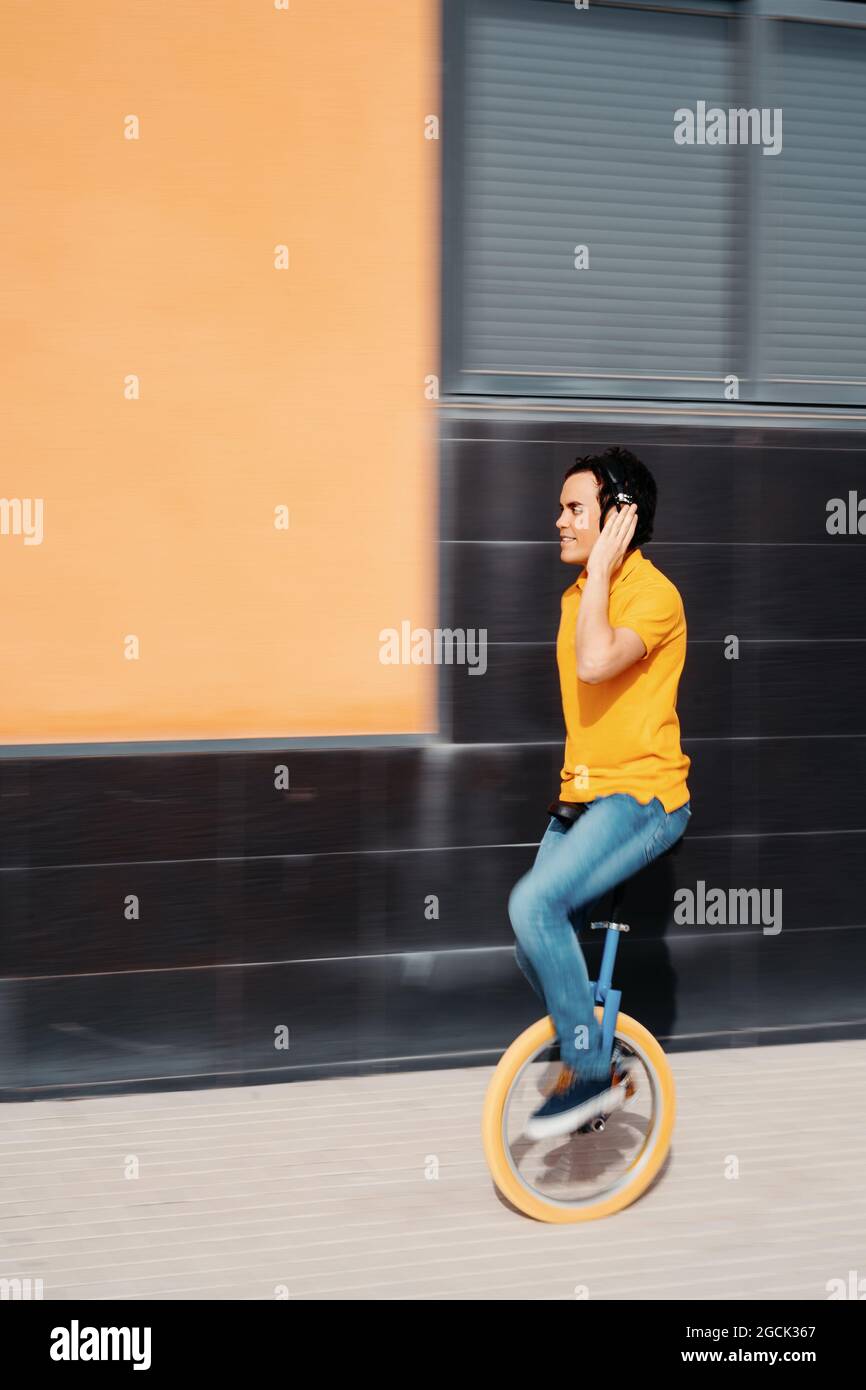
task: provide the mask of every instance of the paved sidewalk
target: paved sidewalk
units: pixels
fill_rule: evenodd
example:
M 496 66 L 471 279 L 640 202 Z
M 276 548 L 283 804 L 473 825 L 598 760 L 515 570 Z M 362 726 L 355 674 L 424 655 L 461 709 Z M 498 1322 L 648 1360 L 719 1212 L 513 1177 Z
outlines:
M 637 1204 L 610 1219 L 572 1226 L 546 1226 L 515 1213 L 495 1194 L 480 1145 L 480 1110 L 492 1067 L 67 1102 L 18 1103 L 0 1107 L 0 1277 L 42 1278 L 45 1299 L 372 1299 L 399 1300 L 509 1299 L 572 1300 L 583 1285 L 591 1299 L 827 1300 L 827 1280 L 866 1276 L 866 1086 L 866 1041 L 674 1054 L 679 1110 L 672 1157 L 657 1184 Z M 739 1177 L 725 1176 L 737 1159 Z

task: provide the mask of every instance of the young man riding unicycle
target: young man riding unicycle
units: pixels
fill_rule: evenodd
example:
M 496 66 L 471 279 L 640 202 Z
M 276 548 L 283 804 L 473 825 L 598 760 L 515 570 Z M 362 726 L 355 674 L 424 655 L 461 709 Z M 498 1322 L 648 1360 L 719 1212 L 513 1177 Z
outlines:
M 529 1119 L 525 1132 L 531 1139 L 567 1133 L 623 1103 L 627 1076 L 622 1058 L 606 1054 L 577 928 L 594 902 L 670 848 L 684 832 L 691 814 L 687 775 L 691 760 L 682 752 L 675 700 L 686 654 L 686 622 L 680 593 L 638 548 L 652 537 L 657 491 L 650 470 L 628 450 L 617 448 L 579 458 L 564 478 L 557 524 L 562 562 L 580 571 L 562 598 L 557 654 L 566 738 L 560 790 L 531 870 L 514 886 L 507 905 L 516 940 L 516 960 L 551 1015 L 559 1038 L 561 1070 L 553 1091 Z

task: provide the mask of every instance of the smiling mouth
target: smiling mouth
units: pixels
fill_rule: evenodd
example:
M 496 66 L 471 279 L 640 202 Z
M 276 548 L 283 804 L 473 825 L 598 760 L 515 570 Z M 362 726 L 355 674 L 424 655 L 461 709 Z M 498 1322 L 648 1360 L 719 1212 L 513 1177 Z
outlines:
M 574 543 L 577 539 L 573 537 L 560 537 L 560 544 L 563 545 Z

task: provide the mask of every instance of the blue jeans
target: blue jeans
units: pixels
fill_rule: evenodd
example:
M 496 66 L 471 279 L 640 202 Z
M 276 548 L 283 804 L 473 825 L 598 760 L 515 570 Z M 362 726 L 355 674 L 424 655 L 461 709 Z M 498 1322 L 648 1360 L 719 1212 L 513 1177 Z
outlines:
M 551 815 L 531 870 L 518 881 L 509 897 L 508 912 L 517 941 L 515 951 L 516 961 L 553 1019 L 559 1041 L 561 1060 L 589 1080 L 608 1076 L 611 1059 L 602 1050 L 602 1030 L 594 1015 L 594 998 L 577 932 L 597 900 L 652 861 L 682 837 L 691 815 L 690 803 L 668 814 L 657 797 L 644 806 L 629 794 L 619 793 L 596 797 L 577 820 L 567 825 Z

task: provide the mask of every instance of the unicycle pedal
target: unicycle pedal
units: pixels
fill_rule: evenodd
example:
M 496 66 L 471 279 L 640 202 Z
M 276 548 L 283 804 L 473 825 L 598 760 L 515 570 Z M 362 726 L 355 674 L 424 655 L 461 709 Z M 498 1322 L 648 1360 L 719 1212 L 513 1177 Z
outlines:
M 578 1128 L 575 1132 L 581 1134 L 594 1132 L 596 1133 L 603 1132 L 607 1121 L 610 1115 L 599 1115 Z
M 624 1084 L 625 1090 L 625 1100 L 631 1099 L 636 1093 L 636 1087 L 631 1068 L 623 1065 L 625 1054 L 619 1045 L 615 1044 L 612 1052 L 611 1077 L 613 1084 Z M 612 1112 L 607 1112 L 594 1117 L 578 1128 L 574 1133 L 598 1133 L 603 1132 Z

